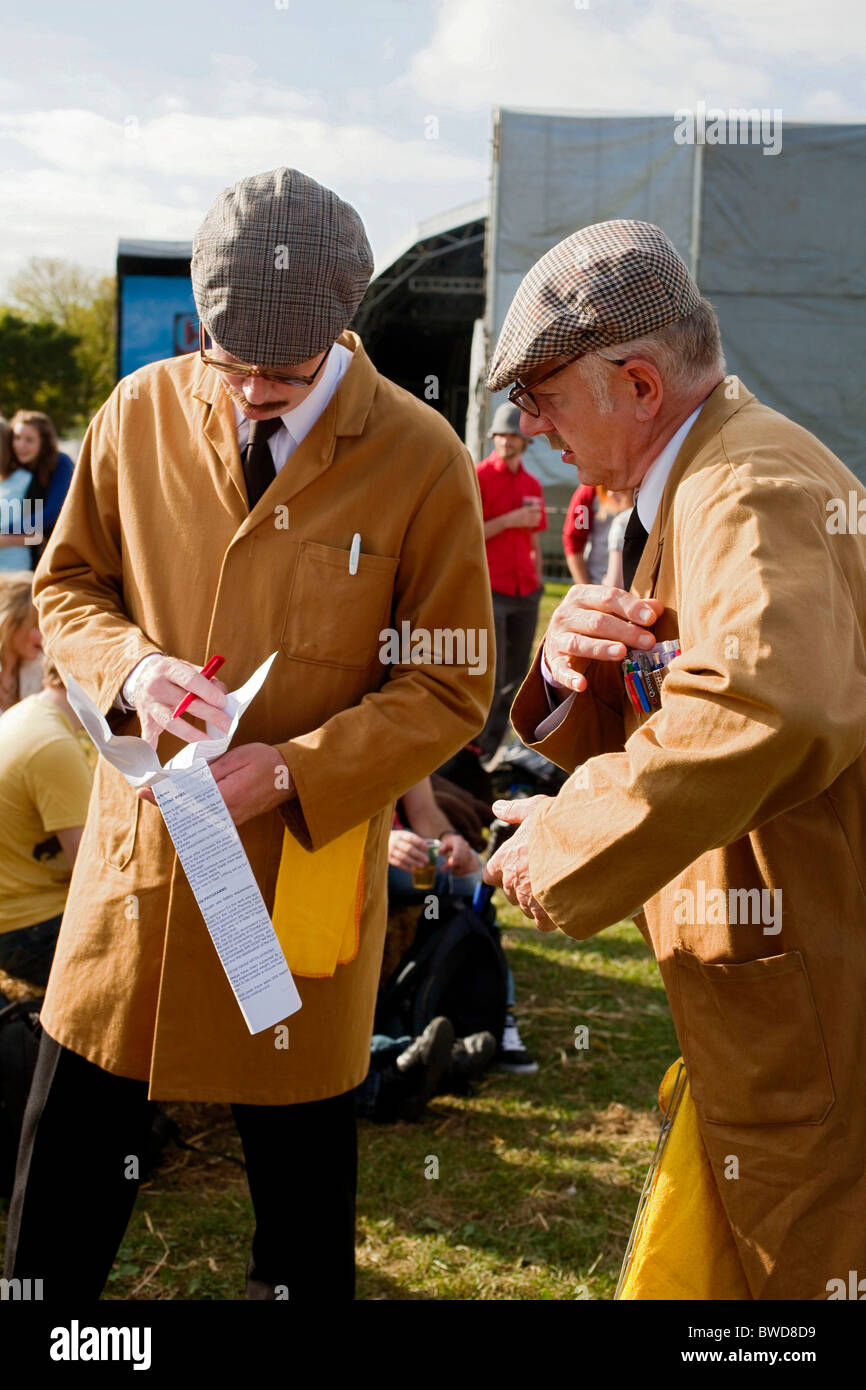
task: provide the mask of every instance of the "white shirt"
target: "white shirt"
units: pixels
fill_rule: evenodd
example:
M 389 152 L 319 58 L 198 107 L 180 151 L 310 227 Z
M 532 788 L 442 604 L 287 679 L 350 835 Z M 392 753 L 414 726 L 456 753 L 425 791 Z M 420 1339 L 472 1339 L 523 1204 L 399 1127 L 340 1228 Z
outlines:
M 652 529 L 669 475 L 687 435 L 697 419 L 703 407 L 703 401 L 681 425 L 650 465 L 640 485 L 635 491 L 635 501 L 638 517 L 648 534 Z M 562 722 L 577 692 L 571 691 L 566 699 L 557 704 L 557 693 L 568 689 L 553 680 L 542 651 L 540 667 L 552 713 L 539 724 L 535 732 L 535 742 L 539 741 L 548 735 Z
M 341 344 L 335 343 L 330 352 L 318 380 L 310 393 L 296 406 L 280 417 L 282 427 L 274 432 L 268 440 L 276 472 L 280 471 L 288 459 L 322 415 L 336 392 L 352 360 L 353 353 Z M 158 654 L 151 653 L 136 665 L 125 680 L 120 695 L 116 698 L 114 707 L 126 710 L 135 708 L 130 699 L 132 678 L 138 673 L 140 667 Z M 238 406 L 233 403 L 237 430 L 239 450 L 242 454 L 248 443 L 251 422 L 244 416 Z

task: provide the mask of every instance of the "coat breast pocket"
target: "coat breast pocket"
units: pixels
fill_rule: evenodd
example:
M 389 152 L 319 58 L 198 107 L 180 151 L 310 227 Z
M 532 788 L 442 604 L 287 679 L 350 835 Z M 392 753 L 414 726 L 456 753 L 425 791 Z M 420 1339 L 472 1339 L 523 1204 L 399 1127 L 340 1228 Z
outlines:
M 737 964 L 704 962 L 692 952 L 676 947 L 674 955 L 685 1033 L 682 1043 L 697 1113 L 710 1123 L 744 1126 L 822 1123 L 835 1101 L 835 1095 L 819 1018 L 803 957 L 798 950 Z
M 282 649 L 291 659 L 354 669 L 364 669 L 376 660 L 381 643 L 380 633 L 390 620 L 394 580 L 399 561 L 396 557 L 361 553 L 356 574 L 349 574 L 349 550 L 304 540 L 300 547 L 291 587 L 281 640 Z

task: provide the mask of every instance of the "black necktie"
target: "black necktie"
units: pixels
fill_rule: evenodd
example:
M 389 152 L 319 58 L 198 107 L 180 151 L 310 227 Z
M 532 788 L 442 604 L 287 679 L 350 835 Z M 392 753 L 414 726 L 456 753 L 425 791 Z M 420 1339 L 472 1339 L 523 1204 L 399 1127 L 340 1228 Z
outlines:
M 630 588 L 648 537 L 648 533 L 641 522 L 638 513 L 637 505 L 634 505 L 626 526 L 624 535 L 622 556 L 623 566 L 623 586 L 626 591 Z
M 282 418 L 278 416 L 273 419 L 251 422 L 248 443 L 242 454 L 242 463 L 247 490 L 250 510 L 251 511 L 277 475 L 268 441 L 271 436 L 282 427 Z

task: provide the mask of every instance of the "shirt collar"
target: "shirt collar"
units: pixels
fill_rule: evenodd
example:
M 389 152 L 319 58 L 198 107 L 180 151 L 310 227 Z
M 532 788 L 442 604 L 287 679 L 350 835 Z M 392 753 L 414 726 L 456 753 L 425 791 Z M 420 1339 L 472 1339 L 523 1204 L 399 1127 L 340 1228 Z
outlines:
M 335 343 L 328 356 L 319 379 L 310 393 L 295 407 L 285 412 L 280 418 L 295 447 L 300 444 L 326 409 L 352 360 L 353 352 L 339 343 Z M 248 442 L 250 422 L 233 401 L 239 446 L 241 452 Z
M 665 485 L 674 463 L 686 437 L 704 405 L 703 401 L 681 425 L 652 463 L 636 491 L 636 503 L 638 517 L 647 532 L 651 531 L 661 500 Z
M 512 472 L 508 467 L 507 461 L 499 454 L 497 450 L 493 450 L 489 458 L 495 468 L 501 472 Z M 512 475 L 516 477 L 523 471 L 523 463 L 521 458 L 516 469 Z

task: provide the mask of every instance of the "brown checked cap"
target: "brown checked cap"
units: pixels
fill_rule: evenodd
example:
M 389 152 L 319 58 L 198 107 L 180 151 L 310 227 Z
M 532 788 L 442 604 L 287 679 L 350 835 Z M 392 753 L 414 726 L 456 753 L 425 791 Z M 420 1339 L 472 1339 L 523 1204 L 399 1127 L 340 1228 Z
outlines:
M 509 309 L 498 340 L 488 378 L 489 391 L 498 391 L 560 356 L 574 357 L 643 336 L 694 312 L 702 301 L 697 287 L 668 236 L 654 224 L 622 218 L 590 225 L 567 237 L 544 255 L 525 276 Z
M 368 286 L 373 270 L 373 256 L 357 211 L 331 191 L 296 169 L 281 168 L 244 179 L 219 195 L 194 237 L 191 270 L 193 291 L 199 317 L 216 344 L 241 361 L 266 367 L 304 362 L 328 348 L 348 326 Z

